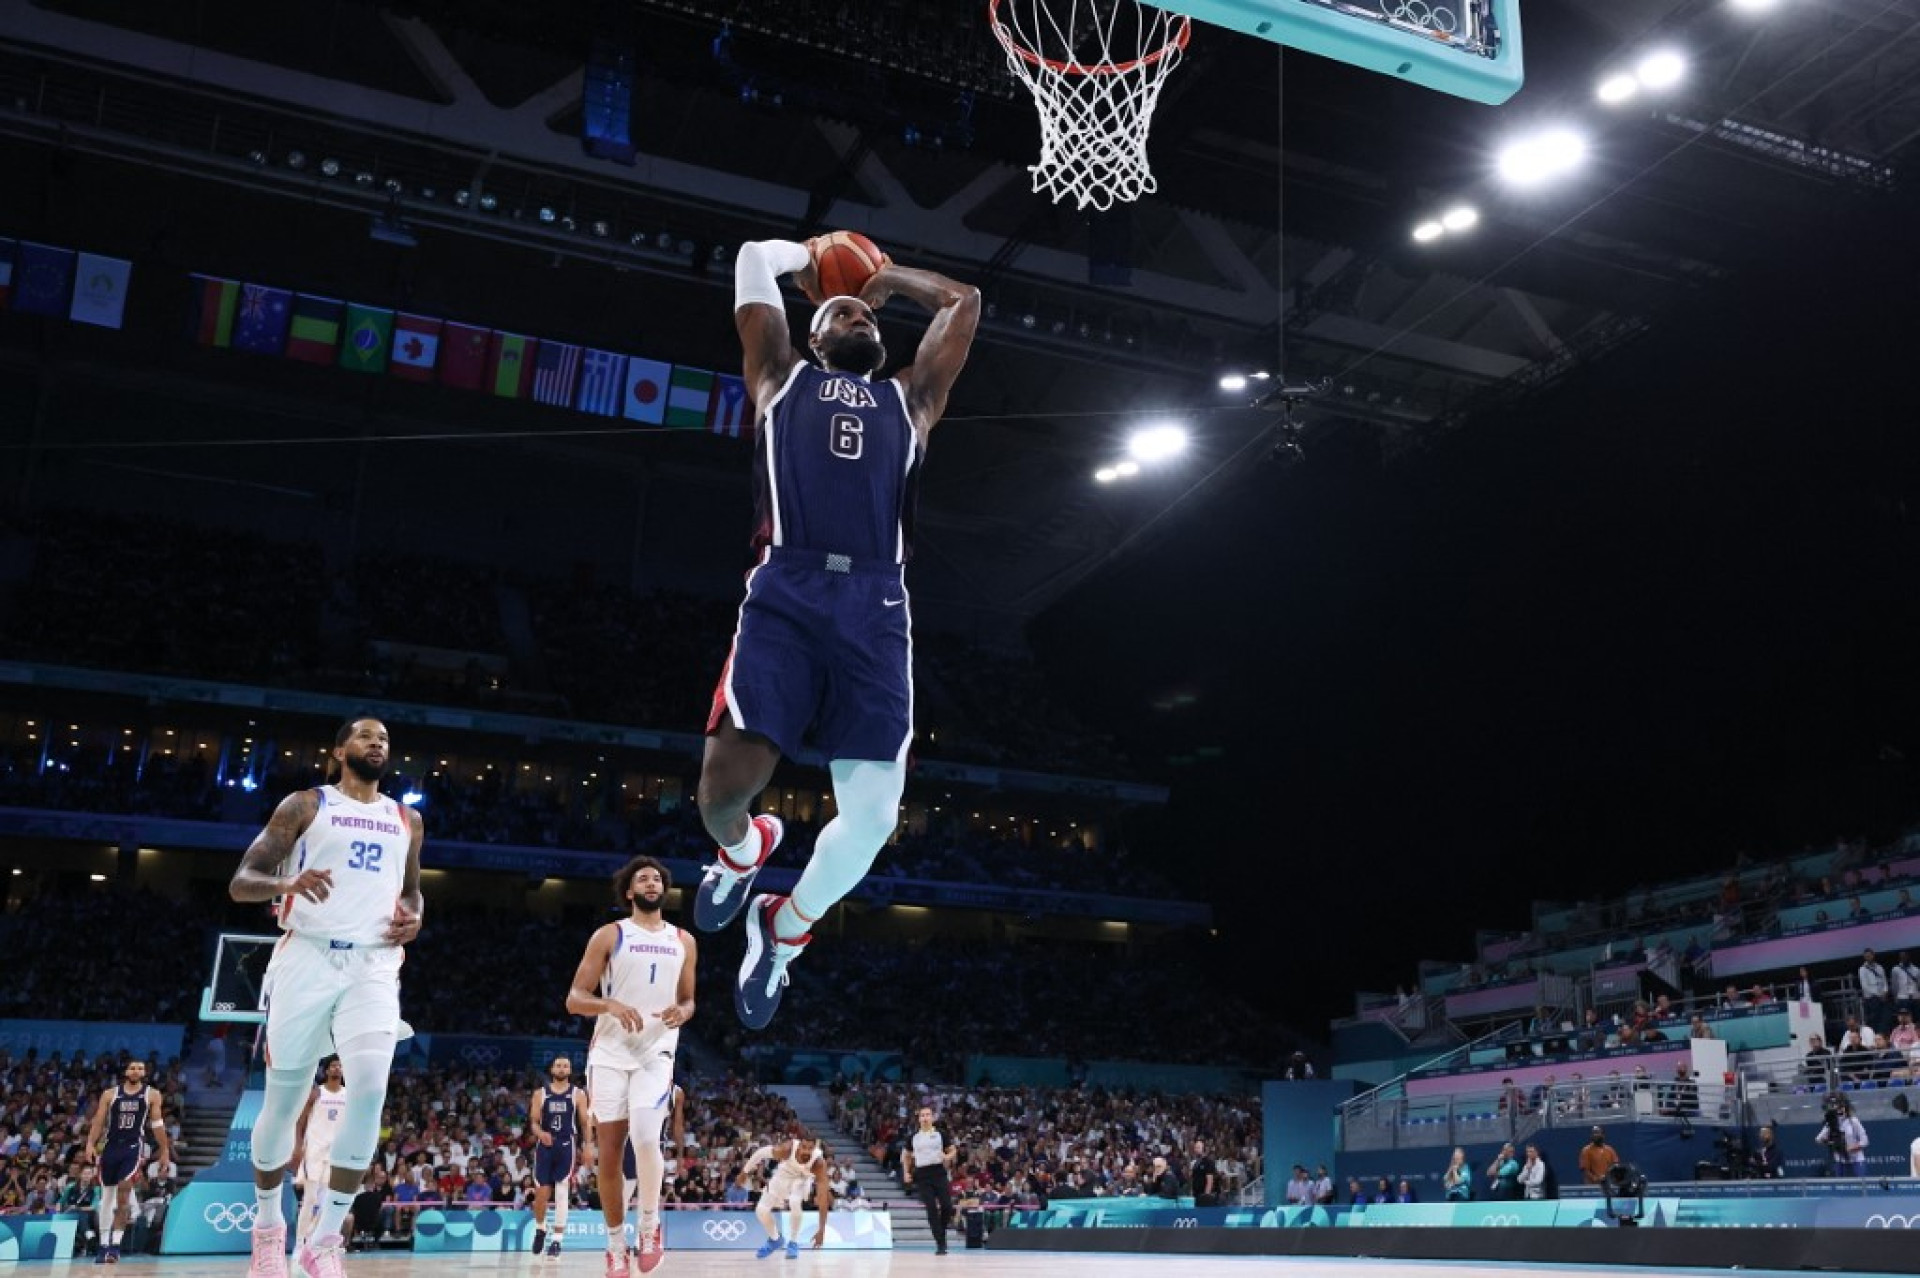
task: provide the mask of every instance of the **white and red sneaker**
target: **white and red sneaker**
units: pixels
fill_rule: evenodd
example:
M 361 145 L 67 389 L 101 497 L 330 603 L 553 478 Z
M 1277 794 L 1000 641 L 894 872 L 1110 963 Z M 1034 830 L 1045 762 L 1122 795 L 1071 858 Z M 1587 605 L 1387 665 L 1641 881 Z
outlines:
M 251 1235 L 251 1260 L 247 1278 L 289 1278 L 286 1243 L 286 1226 L 282 1224 L 273 1227 L 255 1228 Z
M 630 1270 L 627 1256 L 624 1248 L 609 1249 L 606 1254 L 605 1278 L 630 1278 Z
M 344 1239 L 340 1234 L 334 1233 L 321 1237 L 310 1237 L 300 1249 L 298 1257 L 298 1266 L 308 1278 L 345 1278 L 343 1257 L 345 1252 Z
M 735 918 L 748 898 L 748 892 L 755 877 L 771 856 L 783 838 L 784 824 L 779 817 L 769 814 L 753 817 L 751 824 L 759 839 L 759 853 L 754 865 L 743 868 L 730 862 L 724 852 L 718 852 L 714 863 L 706 867 L 696 893 L 694 915 L 695 927 L 704 932 L 719 931 Z
M 658 1223 L 651 1229 L 642 1231 L 639 1239 L 638 1256 L 638 1269 L 643 1274 L 648 1274 L 658 1267 L 664 1257 L 663 1236 L 662 1226 Z

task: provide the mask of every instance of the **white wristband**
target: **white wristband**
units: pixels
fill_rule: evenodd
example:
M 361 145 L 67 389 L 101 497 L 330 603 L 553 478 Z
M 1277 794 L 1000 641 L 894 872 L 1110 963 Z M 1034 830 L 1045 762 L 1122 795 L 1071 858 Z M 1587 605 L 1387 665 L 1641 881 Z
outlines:
M 805 245 L 789 241 L 770 240 L 744 243 L 739 249 L 736 260 L 736 309 L 751 304 L 764 304 L 783 309 L 784 303 L 777 280 L 778 276 L 804 269 L 812 259 Z

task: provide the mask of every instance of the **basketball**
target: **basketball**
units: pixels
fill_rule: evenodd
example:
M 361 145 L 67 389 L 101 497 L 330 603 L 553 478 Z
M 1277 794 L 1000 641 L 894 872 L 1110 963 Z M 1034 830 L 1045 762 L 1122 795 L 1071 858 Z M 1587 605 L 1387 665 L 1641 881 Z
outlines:
M 818 282 L 818 295 L 808 295 L 817 304 L 833 296 L 857 296 L 868 281 L 887 260 L 886 256 L 872 240 L 858 232 L 836 231 L 810 241 L 810 251 Z

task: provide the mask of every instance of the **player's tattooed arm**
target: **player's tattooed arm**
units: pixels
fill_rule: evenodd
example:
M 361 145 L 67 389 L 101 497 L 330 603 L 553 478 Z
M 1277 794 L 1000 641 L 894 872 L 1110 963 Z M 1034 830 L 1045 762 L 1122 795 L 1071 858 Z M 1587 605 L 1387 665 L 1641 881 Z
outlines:
M 281 895 L 296 894 L 315 902 L 325 901 L 332 883 L 329 871 L 308 869 L 292 877 L 280 873 L 318 809 L 312 790 L 299 790 L 282 799 L 267 824 L 246 851 L 230 883 L 230 898 L 241 903 L 264 902 Z

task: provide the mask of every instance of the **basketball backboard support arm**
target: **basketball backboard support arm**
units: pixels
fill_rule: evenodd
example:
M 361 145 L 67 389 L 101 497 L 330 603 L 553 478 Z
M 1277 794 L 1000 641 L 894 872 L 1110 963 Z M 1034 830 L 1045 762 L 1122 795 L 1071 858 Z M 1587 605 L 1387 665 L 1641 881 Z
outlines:
M 1209 23 L 1423 85 L 1448 94 L 1491 105 L 1506 102 L 1524 81 L 1519 0 L 1175 0 L 1160 7 Z
M 203 989 L 199 1019 L 208 1022 L 263 1023 L 266 1018 L 264 982 L 266 968 L 281 937 L 222 933 L 218 936 L 210 984 Z

